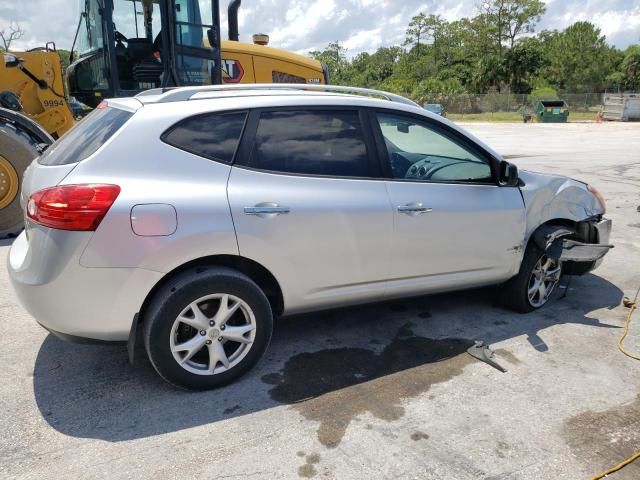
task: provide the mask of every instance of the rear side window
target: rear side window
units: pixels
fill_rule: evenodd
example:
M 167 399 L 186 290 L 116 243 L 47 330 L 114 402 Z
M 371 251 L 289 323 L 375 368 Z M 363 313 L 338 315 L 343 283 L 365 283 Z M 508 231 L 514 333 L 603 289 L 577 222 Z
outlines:
M 133 114 L 127 111 L 109 107 L 103 107 L 95 110 L 45 151 L 38 161 L 41 165 L 65 165 L 75 163 L 85 159 L 94 153 L 122 127 Z
M 231 163 L 239 143 L 246 117 L 246 112 L 234 112 L 232 113 L 211 113 L 188 118 L 178 123 L 162 136 L 163 141 L 175 147 L 206 158 L 226 163 Z
M 304 110 L 302 111 L 285 111 L 265 112 L 261 114 L 256 134 L 256 140 L 249 166 L 258 169 L 285 173 L 353 177 L 371 177 L 367 150 L 359 115 L 357 111 L 326 111 Z

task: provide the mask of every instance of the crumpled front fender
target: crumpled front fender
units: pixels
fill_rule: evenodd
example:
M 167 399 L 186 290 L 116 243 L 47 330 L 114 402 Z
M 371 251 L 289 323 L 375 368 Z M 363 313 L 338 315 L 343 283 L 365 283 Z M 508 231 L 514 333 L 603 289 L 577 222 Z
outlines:
M 527 223 L 526 230 L 526 242 L 540 225 L 550 221 L 559 219 L 580 222 L 604 213 L 603 208 L 593 194 L 589 192 L 585 183 L 566 177 L 532 172 L 524 170 L 519 172 L 523 184 L 520 188 L 525 203 Z

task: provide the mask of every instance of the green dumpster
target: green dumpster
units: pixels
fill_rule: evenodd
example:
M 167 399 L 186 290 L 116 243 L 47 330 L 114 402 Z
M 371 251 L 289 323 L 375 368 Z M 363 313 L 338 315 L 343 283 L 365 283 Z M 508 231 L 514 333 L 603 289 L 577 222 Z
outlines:
M 564 123 L 568 122 L 569 112 L 568 106 L 564 100 L 541 100 L 537 102 L 535 109 L 537 120 L 538 122 L 547 123 Z

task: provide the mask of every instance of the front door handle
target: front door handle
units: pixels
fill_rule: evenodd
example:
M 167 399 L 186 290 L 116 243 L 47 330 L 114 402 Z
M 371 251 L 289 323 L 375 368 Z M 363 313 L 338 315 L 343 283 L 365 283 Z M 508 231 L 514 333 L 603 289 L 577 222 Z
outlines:
M 397 207 L 398 212 L 413 216 L 431 212 L 434 210 L 432 208 L 426 207 L 421 203 L 413 202 L 405 205 L 401 205 Z
M 269 203 L 265 202 L 249 207 L 244 207 L 244 213 L 248 215 L 277 215 L 286 214 L 290 213 L 290 207 L 281 206 L 276 203 Z

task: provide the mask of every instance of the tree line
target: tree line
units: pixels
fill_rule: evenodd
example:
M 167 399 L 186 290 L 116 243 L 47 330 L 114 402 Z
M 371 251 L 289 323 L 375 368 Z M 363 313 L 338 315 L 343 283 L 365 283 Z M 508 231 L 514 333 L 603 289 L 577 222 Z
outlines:
M 406 30 L 406 39 L 402 45 L 381 47 L 373 53 L 362 52 L 349 60 L 345 47 L 338 42 L 330 43 L 324 50 L 311 52 L 312 56 L 328 65 L 332 83 L 381 89 L 411 96 L 415 99 L 431 98 L 435 95 L 475 94 L 501 92 L 528 94 L 539 92 L 554 93 L 592 93 L 608 91 L 640 91 L 640 45 L 631 45 L 623 51 L 608 44 L 600 29 L 589 22 L 577 22 L 562 31 L 557 30 L 536 32 L 536 26 L 547 9 L 541 0 L 485 0 L 478 4 L 475 16 L 449 22 L 438 15 L 420 13 L 412 18 Z

